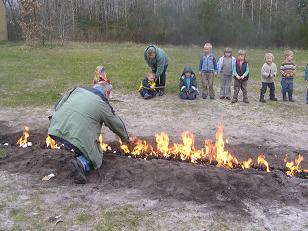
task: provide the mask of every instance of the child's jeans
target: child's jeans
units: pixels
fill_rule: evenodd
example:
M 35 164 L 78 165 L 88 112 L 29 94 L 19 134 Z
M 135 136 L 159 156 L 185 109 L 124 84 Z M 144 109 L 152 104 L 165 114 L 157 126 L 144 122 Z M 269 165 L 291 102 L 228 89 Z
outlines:
M 140 93 L 143 98 L 146 93 L 152 96 L 152 97 L 156 96 L 157 92 L 158 91 L 154 90 L 142 89 L 140 92 Z
M 198 95 L 197 91 L 192 90 L 188 91 L 184 90 L 182 91 L 181 91 L 179 95 L 181 99 L 193 100 L 196 99 L 197 93 Z
M 286 98 L 286 93 L 288 93 L 288 97 L 291 98 L 292 98 L 293 92 L 293 78 L 282 78 L 281 81 L 282 91 L 282 95 L 285 100 Z

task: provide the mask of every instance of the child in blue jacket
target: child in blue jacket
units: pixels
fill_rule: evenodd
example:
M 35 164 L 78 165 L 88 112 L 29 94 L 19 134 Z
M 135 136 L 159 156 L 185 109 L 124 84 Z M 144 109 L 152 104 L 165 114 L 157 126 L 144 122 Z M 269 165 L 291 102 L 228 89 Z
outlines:
M 212 53 L 212 44 L 210 43 L 205 43 L 204 48 L 204 53 L 201 57 L 199 64 L 199 75 L 201 75 L 202 83 L 202 89 L 203 87 L 202 94 L 202 99 L 206 99 L 209 94 L 211 100 L 215 98 L 215 93 L 213 85 L 215 76 L 217 75 L 217 70 L 218 72 L 217 66 L 217 62 L 215 57 Z
M 179 95 L 181 99 L 194 100 L 198 94 L 198 92 L 197 81 L 194 73 L 191 67 L 185 67 L 183 71 L 181 78 L 180 76 L 180 80 L 179 87 L 180 91 Z

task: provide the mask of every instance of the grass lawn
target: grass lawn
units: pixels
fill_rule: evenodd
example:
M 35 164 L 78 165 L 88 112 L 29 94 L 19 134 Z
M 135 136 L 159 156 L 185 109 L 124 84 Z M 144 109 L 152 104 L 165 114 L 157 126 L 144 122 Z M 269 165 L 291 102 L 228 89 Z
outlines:
M 141 80 L 149 69 L 143 59 L 143 51 L 146 46 L 145 44 L 121 43 L 70 43 L 63 47 L 49 47 L 29 48 L 20 43 L 5 42 L 0 44 L 0 91 L 1 97 L 0 106 L 11 106 L 46 105 L 54 104 L 63 92 L 75 86 L 91 84 L 95 67 L 102 64 L 107 68 L 108 74 L 112 81 L 114 89 L 126 92 L 132 92 L 137 90 Z M 203 50 L 201 47 L 175 46 L 163 46 L 170 58 L 170 64 L 168 69 L 167 84 L 167 92 L 175 94 L 178 90 L 178 79 L 185 65 L 191 65 L 196 73 L 197 70 L 199 58 Z M 283 49 L 277 50 L 247 49 L 248 58 L 251 70 L 251 78 L 249 84 L 250 91 L 258 94 L 260 87 L 260 69 L 263 63 L 264 53 L 271 51 L 276 57 L 275 61 L 278 67 L 283 59 Z M 305 66 L 308 61 L 308 52 L 304 50 L 295 50 L 295 57 L 298 68 L 297 77 L 295 81 L 295 94 L 301 94 L 304 98 L 305 87 L 303 75 Z M 218 58 L 222 53 L 223 48 L 215 48 L 214 53 Z M 280 94 L 280 87 L 279 80 L 276 81 L 277 94 Z M 218 81 L 214 84 L 218 87 Z

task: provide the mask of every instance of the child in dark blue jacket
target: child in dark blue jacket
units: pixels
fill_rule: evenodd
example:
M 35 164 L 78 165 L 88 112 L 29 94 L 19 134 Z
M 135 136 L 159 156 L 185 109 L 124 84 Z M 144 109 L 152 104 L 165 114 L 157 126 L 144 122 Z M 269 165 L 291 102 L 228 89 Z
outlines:
M 198 94 L 198 92 L 197 81 L 194 73 L 191 67 L 185 67 L 183 71 L 181 78 L 180 76 L 180 80 L 179 87 L 180 91 L 179 95 L 181 99 L 194 100 Z
M 145 99 L 150 99 L 154 97 L 155 97 L 158 92 L 158 88 L 156 86 L 156 77 L 154 73 L 148 73 L 144 80 L 142 81 L 138 91 L 140 92 L 141 96 Z
M 308 64 L 306 65 L 305 74 L 305 79 L 308 84 Z M 307 89 L 306 98 L 306 102 L 308 105 L 308 86 Z

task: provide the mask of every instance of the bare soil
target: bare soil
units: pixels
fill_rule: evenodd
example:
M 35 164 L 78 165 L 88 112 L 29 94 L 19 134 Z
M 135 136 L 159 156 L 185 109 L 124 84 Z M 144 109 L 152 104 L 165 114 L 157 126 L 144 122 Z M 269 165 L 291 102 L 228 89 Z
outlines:
M 231 169 L 166 160 L 147 160 L 130 158 L 119 153 L 105 153 L 102 168 L 87 175 L 89 183 L 83 186 L 75 185 L 72 181 L 67 161 L 74 155 L 67 151 L 46 149 L 44 145 L 48 123 L 47 116 L 53 111 L 48 108 L 25 109 L 21 108 L 13 108 L 0 109 L 0 151 L 0 230 L 146 230 L 308 230 L 308 180 L 289 176 L 279 169 L 283 169 L 283 159 L 286 153 L 293 160 L 300 152 L 304 157 L 303 167 L 308 169 L 307 116 L 307 106 L 299 103 L 291 105 L 281 102 L 262 105 L 251 99 L 252 103 L 248 105 L 241 103 L 234 105 L 222 100 L 184 102 L 172 96 L 166 96 L 147 101 L 142 100 L 136 95 L 126 95 L 116 94 L 111 102 L 120 116 L 124 119 L 131 134 L 137 134 L 144 139 L 152 141 L 155 133 L 165 131 L 169 133 L 172 141 L 178 141 L 181 132 L 187 130 L 194 132 L 197 146 L 201 147 L 205 138 L 214 139 L 217 125 L 223 121 L 225 125 L 225 135 L 229 142 L 227 149 L 234 152 L 240 161 L 264 153 L 273 170 L 269 173 L 256 169 Z M 23 124 L 30 127 L 30 139 L 33 143 L 33 147 L 23 149 L 14 145 L 22 130 Z M 117 139 L 111 132 L 104 129 L 105 137 L 114 150 L 118 150 Z M 48 217 L 62 214 L 63 222 L 56 224 L 48 221 Z M 57 177 L 43 183 L 40 178 L 53 172 Z M 3 146 L 7 141 L 10 146 Z

